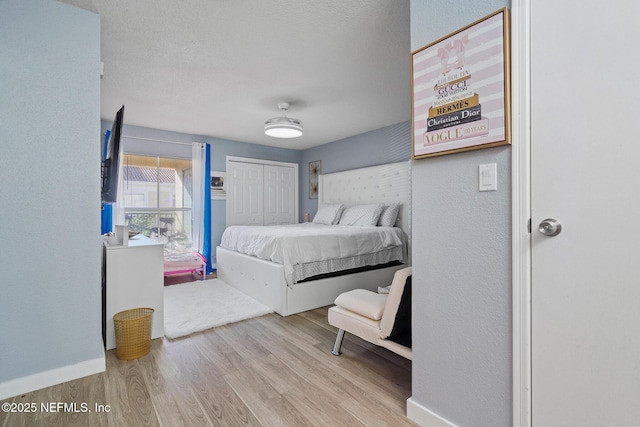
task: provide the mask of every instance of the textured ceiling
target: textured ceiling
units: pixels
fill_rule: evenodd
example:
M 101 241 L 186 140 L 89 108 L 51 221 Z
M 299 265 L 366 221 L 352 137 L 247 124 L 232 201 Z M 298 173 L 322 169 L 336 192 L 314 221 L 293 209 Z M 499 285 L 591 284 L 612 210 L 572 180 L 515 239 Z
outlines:
M 112 120 L 119 106 L 126 105 L 125 124 L 288 148 L 302 149 L 326 143 L 410 119 L 410 73 L 409 0 L 134 0 L 61 0 L 101 15 L 101 59 L 104 64 L 104 77 L 101 81 L 101 114 L 103 119 Z M 281 115 L 276 104 L 282 101 L 291 103 L 288 116 L 302 120 L 305 132 L 302 137 L 294 139 L 276 139 L 263 135 L 264 120 Z

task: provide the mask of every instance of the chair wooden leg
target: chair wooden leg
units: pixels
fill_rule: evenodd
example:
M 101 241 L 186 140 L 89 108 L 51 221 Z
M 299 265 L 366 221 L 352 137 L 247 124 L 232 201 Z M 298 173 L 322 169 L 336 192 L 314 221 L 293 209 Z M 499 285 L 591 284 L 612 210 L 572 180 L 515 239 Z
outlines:
M 339 356 L 342 353 L 340 352 L 345 332 L 343 329 L 339 329 L 337 335 L 335 343 L 332 352 L 333 355 Z

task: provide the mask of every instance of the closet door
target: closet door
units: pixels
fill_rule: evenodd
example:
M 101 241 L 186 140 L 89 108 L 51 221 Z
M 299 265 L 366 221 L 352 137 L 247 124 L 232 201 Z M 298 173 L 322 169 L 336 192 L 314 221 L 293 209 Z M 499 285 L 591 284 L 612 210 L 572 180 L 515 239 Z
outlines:
M 264 212 L 263 203 L 263 165 L 261 164 L 238 162 L 228 162 L 227 177 L 227 225 L 263 225 L 263 216 Z
M 292 167 L 269 165 L 264 165 L 264 224 L 268 225 L 291 224 L 295 223 L 295 169 Z

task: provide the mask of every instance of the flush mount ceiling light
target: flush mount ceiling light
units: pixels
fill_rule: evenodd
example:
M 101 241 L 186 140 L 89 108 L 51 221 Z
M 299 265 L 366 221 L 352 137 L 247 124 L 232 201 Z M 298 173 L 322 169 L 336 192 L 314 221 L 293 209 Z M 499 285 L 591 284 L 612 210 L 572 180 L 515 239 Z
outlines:
M 287 117 L 286 112 L 290 105 L 289 103 L 283 102 L 278 104 L 278 108 L 283 112 L 281 117 L 272 118 L 266 121 L 264 130 L 266 135 L 278 138 L 293 138 L 301 136 L 303 133 L 303 128 L 302 123 L 300 120 Z

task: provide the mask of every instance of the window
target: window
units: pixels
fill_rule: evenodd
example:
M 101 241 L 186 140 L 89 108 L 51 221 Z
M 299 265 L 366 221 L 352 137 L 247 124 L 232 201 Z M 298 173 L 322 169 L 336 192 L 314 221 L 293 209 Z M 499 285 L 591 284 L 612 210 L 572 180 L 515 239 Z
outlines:
M 192 169 L 191 160 L 125 154 L 123 159 L 124 203 L 125 221 L 131 231 L 138 232 L 165 243 L 165 249 L 171 252 L 183 252 L 192 250 Z

